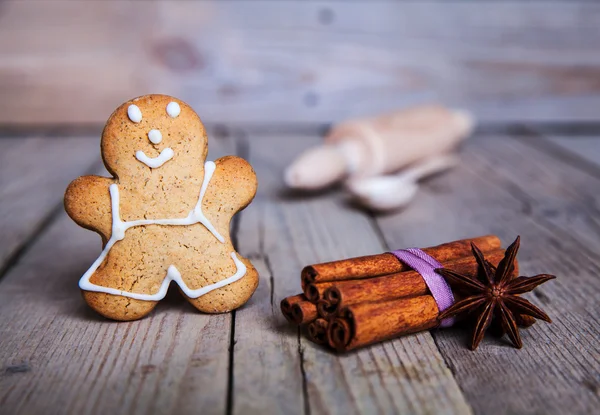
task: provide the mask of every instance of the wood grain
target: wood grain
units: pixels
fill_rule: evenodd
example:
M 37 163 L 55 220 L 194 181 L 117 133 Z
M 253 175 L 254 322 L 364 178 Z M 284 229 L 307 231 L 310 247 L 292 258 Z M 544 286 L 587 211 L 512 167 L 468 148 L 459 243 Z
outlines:
M 597 52 L 600 5 L 586 2 L 349 2 L 258 1 L 246 2 L 123 2 L 51 0 L 34 3 L 13 0 L 4 2 L 0 14 L 0 103 L 0 123 L 102 123 L 117 105 L 134 96 L 155 92 L 168 93 L 186 100 L 211 122 L 329 122 L 360 115 L 376 113 L 420 102 L 440 101 L 472 110 L 481 121 L 550 121 L 597 120 L 600 107 L 600 63 Z
M 262 332 L 263 321 L 254 319 L 241 319 L 242 309 L 236 318 L 236 337 L 239 330 L 252 333 L 254 348 L 236 346 L 234 358 L 236 368 L 241 360 L 244 370 L 261 374 L 260 381 L 247 379 L 242 386 L 235 376 L 236 391 L 243 395 L 256 394 L 255 382 L 260 382 L 260 390 L 270 390 L 263 395 L 266 402 L 258 402 L 254 405 L 280 407 L 280 401 L 290 399 L 288 408 L 293 413 L 301 413 L 303 405 L 306 413 L 470 413 L 470 408 L 464 400 L 429 333 L 425 332 L 371 347 L 352 354 L 337 356 L 297 335 L 295 331 L 279 328 L 276 341 L 267 344 L 260 337 L 272 338 L 275 334 Z M 249 136 L 250 160 L 257 172 L 260 184 L 259 193 L 251 209 L 242 216 L 239 226 L 239 249 L 242 254 L 262 258 L 269 267 L 274 309 L 282 298 L 300 291 L 300 270 L 307 264 L 380 252 L 384 249 L 369 217 L 347 205 L 339 193 L 313 196 L 289 193 L 282 187 L 282 171 L 298 151 L 318 141 L 316 137 L 299 136 L 283 140 L 277 136 Z M 283 382 L 278 370 L 263 372 L 262 367 L 276 365 L 283 361 L 296 373 L 300 370 L 303 376 L 302 386 L 292 375 Z M 289 324 L 280 315 L 271 326 Z M 257 350 L 264 350 L 264 357 L 256 358 Z
M 561 148 L 534 134 L 520 135 L 508 140 L 506 136 L 492 136 L 478 142 L 482 149 L 481 153 L 471 153 L 467 150 L 468 157 L 472 154 L 473 166 L 478 168 L 480 172 L 487 171 L 495 171 L 494 175 L 501 185 L 519 199 L 525 214 L 530 215 L 545 223 L 556 227 L 564 233 L 570 233 L 581 243 L 585 244 L 592 250 L 600 248 L 600 221 L 598 217 L 598 206 L 600 183 L 600 169 L 586 163 L 584 159 Z M 588 156 L 593 158 L 594 152 L 588 151 Z M 496 141 L 504 143 L 499 145 Z
M 66 182 L 95 164 L 98 138 L 0 140 L 0 211 L 13 213 L 0 215 L 0 226 L 28 247 L 0 282 L 0 412 L 13 413 L 251 413 L 471 413 L 525 413 L 592 413 L 599 404 L 600 347 L 599 343 L 600 243 L 598 217 L 600 158 L 591 139 L 548 138 L 531 131 L 521 135 L 476 136 L 462 151 L 463 165 L 450 173 L 426 182 L 413 203 L 400 213 L 373 217 L 351 207 L 339 191 L 311 195 L 285 192 L 281 179 L 283 169 L 299 151 L 319 141 L 315 135 L 246 134 L 242 131 L 211 131 L 211 158 L 233 152 L 249 156 L 261 182 L 256 200 L 232 226 L 241 254 L 251 257 L 261 274 L 261 285 L 248 305 L 232 315 L 206 316 L 197 313 L 174 292 L 147 319 L 130 323 L 115 323 L 100 319 L 86 307 L 80 296 L 76 281 L 100 251 L 98 236 L 75 226 L 63 213 L 54 216 L 36 233 L 24 219 L 40 224 L 60 201 Z M 465 347 L 469 334 L 457 328 L 424 332 L 339 356 L 307 341 L 279 313 L 279 300 L 300 291 L 300 270 L 307 264 L 378 252 L 408 246 L 429 246 L 455 239 L 489 233 L 499 234 L 507 244 L 519 233 L 522 237 L 521 271 L 525 276 L 548 271 L 559 277 L 526 296 L 549 313 L 554 324 L 539 323 L 523 333 L 524 349 L 512 349 L 506 340 L 487 337 L 475 353 Z
M 575 154 L 588 161 L 596 165 L 600 164 L 600 141 L 598 136 L 582 136 L 574 138 L 572 137 L 557 135 L 548 135 L 544 138 L 555 144 L 561 148 Z
M 97 255 L 100 247 L 98 237 L 90 232 L 78 228 L 63 214 L 35 244 L 21 263 L 10 271 L 0 286 L 0 405 L 6 413 L 164 413 L 183 412 L 188 413 L 203 407 L 203 413 L 223 413 L 228 379 L 227 373 L 230 315 L 210 316 L 196 313 L 177 295 L 157 307 L 151 317 L 133 323 L 116 323 L 101 319 L 90 311 L 81 298 L 76 282 Z
M 506 341 L 487 337 L 475 353 L 465 348 L 469 334 L 458 329 L 441 330 L 433 333 L 437 344 L 456 377 L 469 402 L 477 413 L 592 413 L 599 403 L 597 374 L 600 368 L 600 346 L 595 340 L 600 332 L 597 316 L 600 312 L 596 298 L 600 295 L 598 241 L 595 228 L 595 202 L 600 183 L 598 178 L 540 150 L 544 143 L 529 137 L 514 139 L 507 137 L 491 137 L 472 140 L 463 152 L 463 166 L 426 184 L 412 205 L 399 214 L 377 218 L 388 245 L 395 247 L 425 245 L 481 233 L 496 233 L 508 244 L 519 233 L 522 239 L 519 258 L 522 275 L 550 273 L 559 276 L 556 280 L 541 287 L 527 297 L 546 311 L 553 319 L 553 324 L 538 323 L 523 333 L 524 349 L 513 349 Z
M 29 138 L 0 138 L 0 224 L 0 270 L 2 270 L 18 251 L 23 248 L 29 238 L 44 227 L 46 221 L 62 209 L 62 199 L 68 183 L 76 177 L 83 174 L 95 165 L 99 166 L 100 162 L 98 140 L 78 137 L 45 139 L 38 137 Z
M 226 411 L 229 382 L 229 357 L 231 314 L 204 315 L 197 312 L 174 290 L 147 319 L 128 323 L 117 323 L 100 318 L 85 305 L 77 285 L 78 280 L 100 252 L 100 241 L 97 235 L 76 226 L 63 212 L 31 246 L 20 261 L 10 270 L 0 284 L 0 411 L 13 414 L 92 413 L 138 414 L 157 413 L 193 413 L 222 414 Z M 228 140 L 212 140 L 211 159 L 232 151 Z M 30 193 L 28 201 L 35 204 L 38 193 Z M 80 145 L 79 152 L 83 158 L 90 150 Z M 65 166 L 73 162 L 73 157 L 61 159 Z M 97 148 L 92 153 L 97 157 Z
M 235 323 L 235 335 L 232 399 L 233 399 L 232 413 L 239 414 L 279 413 L 292 414 L 299 414 L 304 412 L 303 379 L 298 353 L 298 330 L 287 322 L 279 310 L 279 304 L 273 292 L 275 288 L 271 271 L 263 258 L 255 257 L 253 263 L 261 276 L 259 287 L 248 304 L 236 312 Z

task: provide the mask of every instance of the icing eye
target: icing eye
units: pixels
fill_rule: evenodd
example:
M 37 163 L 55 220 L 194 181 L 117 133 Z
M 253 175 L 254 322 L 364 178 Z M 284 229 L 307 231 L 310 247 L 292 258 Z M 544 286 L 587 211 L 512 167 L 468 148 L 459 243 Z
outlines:
M 131 121 L 135 123 L 139 123 L 142 119 L 142 115 L 141 110 L 137 106 L 133 104 L 129 106 L 127 111 L 128 117 Z
M 173 101 L 174 102 L 171 102 L 167 105 L 166 110 L 167 113 L 170 117 L 175 118 L 179 115 L 181 111 L 180 107 L 178 103 Z
M 162 140 L 162 135 L 160 131 L 155 129 L 153 129 L 149 131 L 148 136 L 149 140 L 154 144 L 159 144 Z

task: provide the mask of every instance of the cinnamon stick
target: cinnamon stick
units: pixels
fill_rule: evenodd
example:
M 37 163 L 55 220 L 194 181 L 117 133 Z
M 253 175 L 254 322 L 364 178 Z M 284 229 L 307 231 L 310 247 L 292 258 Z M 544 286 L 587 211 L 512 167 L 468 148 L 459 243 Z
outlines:
M 294 324 L 302 325 L 307 324 L 315 320 L 318 316 L 317 309 L 316 305 L 309 301 L 301 301 L 292 305 L 291 312 L 293 319 Z
M 316 283 L 355 279 L 370 278 L 409 270 L 409 268 L 401 262 L 391 253 L 359 257 L 308 266 L 303 269 L 301 275 L 301 282 L 303 288 L 312 283 Z M 501 242 L 496 235 L 487 235 L 482 237 L 460 240 L 424 249 L 422 250 L 442 263 L 451 259 L 471 255 L 471 241 L 483 252 L 501 248 Z
M 327 344 L 328 340 L 327 339 L 327 330 L 329 323 L 326 319 L 318 318 L 312 322 L 307 326 L 307 330 L 308 338 L 315 343 L 322 345 Z
M 329 320 L 337 314 L 338 310 L 337 304 L 333 306 L 330 301 L 325 298 L 322 299 L 317 302 L 317 310 L 320 317 Z
M 429 329 L 438 326 L 437 317 L 439 313 L 436 303 L 431 295 L 424 295 L 387 301 L 360 303 L 342 309 L 338 317 L 330 321 L 327 332 L 327 337 L 329 345 L 338 351 L 343 352 L 399 336 Z
M 428 294 L 428 289 L 426 283 L 420 274 L 415 271 L 406 271 L 373 278 L 371 279 L 340 281 L 330 287 L 324 292 L 322 301 L 324 304 L 319 303 L 318 307 L 320 315 L 324 318 L 329 319 L 334 316 L 344 307 L 363 302 L 373 302 L 390 300 L 397 298 L 418 296 Z M 448 263 L 453 265 L 456 261 Z
M 309 301 L 315 304 L 321 299 L 326 289 L 330 288 L 333 284 L 333 282 L 322 282 L 320 283 L 315 283 L 309 284 L 303 287 L 304 289 L 304 294 Z
M 280 306 L 282 313 L 289 322 L 295 322 L 294 317 L 292 313 L 292 306 L 297 303 L 304 301 L 307 301 L 306 297 L 302 294 L 295 295 L 285 298 L 281 301 Z
M 328 305 L 318 309 L 323 318 L 330 318 L 345 307 L 364 302 L 378 302 L 391 300 L 404 297 L 421 296 L 430 293 L 421 275 L 415 271 L 407 271 L 368 279 L 340 281 L 328 288 L 323 295 L 323 300 Z M 473 275 L 477 273 L 478 266 L 474 255 L 443 262 L 443 266 L 462 274 Z M 500 249 L 486 253 L 486 259 L 495 266 L 503 259 L 505 250 Z M 515 261 L 515 273 L 518 273 L 518 262 Z

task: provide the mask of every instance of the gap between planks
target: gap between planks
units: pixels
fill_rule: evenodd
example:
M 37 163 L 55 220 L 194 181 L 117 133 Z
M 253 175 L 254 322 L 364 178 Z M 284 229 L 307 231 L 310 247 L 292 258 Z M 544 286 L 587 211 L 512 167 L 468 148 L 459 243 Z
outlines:
M 265 220 L 259 200 L 263 199 L 260 193 L 249 209 L 258 209 L 259 216 L 251 216 L 257 227 L 253 240 L 251 252 L 240 251 L 245 256 L 252 260 L 258 271 L 261 278 L 259 286 L 248 305 L 236 312 L 235 323 L 241 325 L 232 329 L 234 346 L 239 344 L 241 348 L 232 347 L 230 392 L 232 399 L 228 408 L 231 413 L 243 414 L 250 413 L 261 413 L 265 411 L 273 411 L 283 413 L 300 413 L 299 408 L 285 399 L 269 399 L 271 395 L 265 398 L 260 388 L 267 386 L 256 381 L 253 376 L 260 371 L 260 367 L 248 366 L 247 362 L 265 362 L 264 352 L 273 353 L 268 346 L 258 350 L 254 347 L 246 347 L 253 339 L 253 334 L 258 333 L 261 339 L 267 338 L 266 342 L 282 342 L 289 347 L 288 352 L 294 353 L 293 340 L 288 341 L 273 333 L 271 322 L 276 321 L 281 325 L 285 325 L 286 333 L 296 332 L 292 338 L 296 339 L 299 364 L 295 371 L 288 372 L 282 371 L 278 363 L 269 365 L 273 357 L 267 357 L 267 367 L 260 366 L 269 371 L 266 375 L 259 376 L 269 378 L 271 374 L 277 374 L 278 382 L 269 383 L 267 389 L 286 388 L 285 378 L 292 374 L 296 380 L 300 380 L 302 387 L 301 398 L 303 402 L 302 412 L 306 415 L 311 414 L 306 389 L 306 375 L 303 369 L 303 351 L 299 336 L 301 332 L 297 329 L 293 330 L 284 322 L 279 310 L 279 301 L 275 301 L 275 279 L 269 255 L 264 248 Z M 251 161 L 249 140 L 245 132 L 237 134 L 236 145 L 237 155 Z M 248 242 L 244 235 L 239 235 L 240 223 L 246 219 L 247 211 L 252 215 L 253 211 L 249 210 L 240 213 L 234 227 L 236 238 L 236 248 L 239 250 L 238 238 L 243 238 L 243 244 Z M 258 382 L 258 390 L 251 388 Z M 262 321 L 261 325 L 257 327 L 256 321 Z M 260 175 L 261 169 L 256 172 Z
M 231 315 L 229 353 L 228 381 L 225 413 L 229 415 L 233 414 L 235 401 L 234 388 L 235 380 L 234 376 L 235 358 L 235 347 L 236 341 L 235 337 L 236 317 L 237 310 L 232 310 Z M 248 158 L 248 144 L 244 137 L 240 137 L 238 133 L 233 142 L 236 156 L 246 159 Z M 232 223 L 230 232 L 232 244 L 235 250 L 239 252 L 238 245 L 239 222 L 244 211 L 240 212 L 232 218 Z

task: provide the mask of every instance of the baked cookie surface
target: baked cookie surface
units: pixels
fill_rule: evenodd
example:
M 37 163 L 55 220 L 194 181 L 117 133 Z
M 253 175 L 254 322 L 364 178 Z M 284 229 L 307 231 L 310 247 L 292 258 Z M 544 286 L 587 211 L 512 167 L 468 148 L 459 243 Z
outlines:
M 134 320 L 147 315 L 165 295 L 170 282 L 175 282 L 182 293 L 198 310 L 209 313 L 219 313 L 234 310 L 248 301 L 258 284 L 258 274 L 250 262 L 234 250 L 229 233 L 231 217 L 250 203 L 256 193 L 257 181 L 252 167 L 243 159 L 231 156 L 205 162 L 208 141 L 205 129 L 198 115 L 185 103 L 175 98 L 162 95 L 148 95 L 123 103 L 110 117 L 102 133 L 101 150 L 104 164 L 113 177 L 84 176 L 72 181 L 65 193 L 65 210 L 76 223 L 101 235 L 104 250 L 82 277 L 79 284 L 86 302 L 96 311 L 106 317 L 117 320 Z

